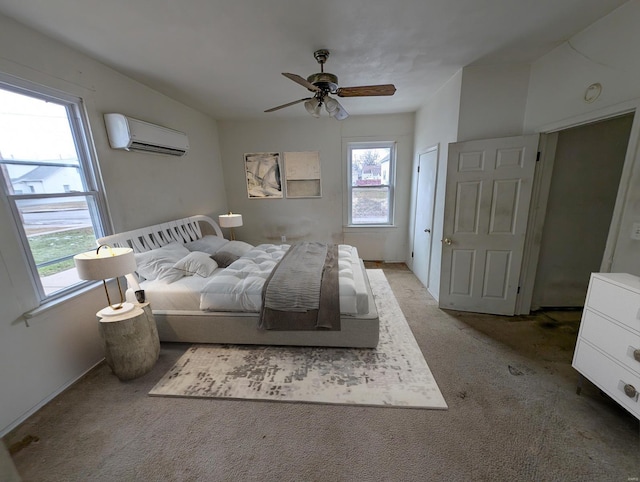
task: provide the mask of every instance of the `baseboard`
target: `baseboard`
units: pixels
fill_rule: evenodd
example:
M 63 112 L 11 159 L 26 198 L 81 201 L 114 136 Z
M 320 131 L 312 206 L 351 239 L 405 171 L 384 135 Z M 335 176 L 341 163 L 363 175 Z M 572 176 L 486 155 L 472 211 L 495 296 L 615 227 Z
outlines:
M 81 374 L 56 390 L 51 394 L 26 412 L 13 422 L 7 426 L 0 430 L 0 438 L 3 438 L 13 430 L 23 423 L 30 417 L 64 391 L 71 386 L 104 361 L 104 357 L 86 370 Z

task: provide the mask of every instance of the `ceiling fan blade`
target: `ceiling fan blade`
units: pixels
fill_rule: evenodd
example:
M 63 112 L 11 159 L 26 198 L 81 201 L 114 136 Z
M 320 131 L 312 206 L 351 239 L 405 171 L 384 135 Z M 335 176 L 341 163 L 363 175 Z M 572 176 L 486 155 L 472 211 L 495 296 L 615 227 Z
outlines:
M 282 75 L 299 84 L 311 91 L 316 92 L 320 92 L 319 88 L 312 84 L 302 77 L 296 74 L 288 73 L 282 73 Z
M 306 101 L 312 99 L 311 97 L 307 97 L 309 98 L 304 98 L 284 104 L 264 111 L 266 113 L 275 111 Z
M 342 87 L 337 89 L 336 94 L 341 97 L 377 96 L 392 96 L 396 91 L 394 84 L 383 84 L 381 85 L 362 86 L 354 87 Z

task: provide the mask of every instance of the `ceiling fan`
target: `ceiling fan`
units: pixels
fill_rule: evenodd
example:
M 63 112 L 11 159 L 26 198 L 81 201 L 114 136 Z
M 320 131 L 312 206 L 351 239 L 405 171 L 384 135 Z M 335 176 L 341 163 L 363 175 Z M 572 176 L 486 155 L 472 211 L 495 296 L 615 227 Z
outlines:
M 314 117 L 319 117 L 323 104 L 331 117 L 341 121 L 349 115 L 339 102 L 328 94 L 332 94 L 342 97 L 387 96 L 393 95 L 397 89 L 391 84 L 349 87 L 338 87 L 338 76 L 324 71 L 324 65 L 330 54 L 328 50 L 322 49 L 314 52 L 314 56 L 321 68 L 320 72 L 311 75 L 306 79 L 298 75 L 290 73 L 281 73 L 286 77 L 313 92 L 314 96 L 304 98 L 263 111 L 268 113 L 303 102 L 307 111 Z

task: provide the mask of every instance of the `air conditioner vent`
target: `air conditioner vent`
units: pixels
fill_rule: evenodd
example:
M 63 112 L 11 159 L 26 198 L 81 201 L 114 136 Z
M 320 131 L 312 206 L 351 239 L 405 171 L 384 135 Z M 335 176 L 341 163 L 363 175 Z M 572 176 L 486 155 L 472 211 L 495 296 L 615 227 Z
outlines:
M 134 150 L 177 156 L 185 155 L 188 151 L 189 147 L 188 139 L 185 133 L 129 117 L 122 114 L 110 113 L 104 115 L 110 146 L 115 149 Z
M 186 152 L 185 150 L 168 147 L 159 146 L 150 144 L 142 143 L 134 141 L 129 148 L 129 150 L 133 150 L 149 152 L 180 156 L 184 155 Z

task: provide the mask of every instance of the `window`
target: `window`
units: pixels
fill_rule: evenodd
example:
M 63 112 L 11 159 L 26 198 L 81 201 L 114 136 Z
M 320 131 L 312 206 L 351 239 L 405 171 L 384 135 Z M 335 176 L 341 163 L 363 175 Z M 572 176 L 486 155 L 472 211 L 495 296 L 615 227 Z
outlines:
M 354 142 L 348 144 L 349 204 L 349 225 L 393 225 L 393 214 L 395 154 L 395 142 Z
M 0 183 L 12 212 L 18 235 L 23 245 L 35 287 L 41 301 L 47 301 L 73 290 L 81 283 L 77 276 L 73 260 L 75 254 L 95 248 L 95 240 L 105 234 L 104 223 L 106 212 L 103 195 L 96 177 L 97 171 L 88 143 L 88 133 L 80 99 L 41 87 L 24 84 L 12 85 L 0 78 Z

